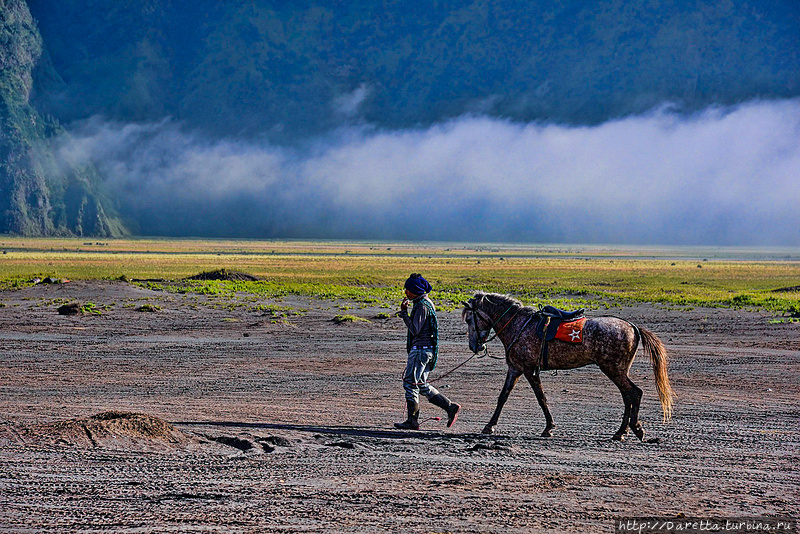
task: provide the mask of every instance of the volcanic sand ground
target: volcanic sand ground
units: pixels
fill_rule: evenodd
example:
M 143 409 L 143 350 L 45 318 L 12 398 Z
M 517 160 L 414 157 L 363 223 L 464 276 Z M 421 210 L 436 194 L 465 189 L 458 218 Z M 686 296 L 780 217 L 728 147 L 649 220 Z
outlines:
M 505 375 L 505 362 L 488 358 L 472 360 L 436 385 L 464 407 L 457 423 L 449 430 L 442 421 L 426 421 L 419 432 L 393 430 L 392 423 L 403 419 L 404 324 L 398 318 L 375 319 L 381 309 L 296 298 L 271 303 L 304 311 L 281 318 L 243 306 L 225 310 L 216 300 L 151 291 L 121 282 L 75 282 L 0 293 L 0 341 L 0 530 L 12 532 L 398 532 L 612 532 L 619 516 L 798 516 L 800 434 L 800 324 L 773 324 L 765 312 L 722 309 L 673 309 L 645 304 L 590 313 L 619 315 L 657 332 L 671 352 L 670 378 L 678 396 L 672 423 L 663 424 L 649 362 L 640 351 L 631 373 L 644 392 L 641 414 L 648 438 L 660 438 L 659 443 L 609 441 L 619 424 L 623 407 L 617 389 L 594 367 L 542 376 L 557 429 L 553 438 L 539 438 L 545 422 L 531 389 L 521 380 L 506 406 L 494 437 L 479 434 L 492 412 Z M 466 330 L 457 312 L 440 313 L 442 350 L 435 378 L 467 359 Z M 99 315 L 60 316 L 57 304 L 69 301 L 109 306 Z M 331 319 L 342 312 L 370 320 L 335 325 Z M 425 402 L 421 418 L 443 415 Z M 135 309 L 146 302 L 162 308 L 150 313 Z M 496 340 L 491 353 L 503 354 Z

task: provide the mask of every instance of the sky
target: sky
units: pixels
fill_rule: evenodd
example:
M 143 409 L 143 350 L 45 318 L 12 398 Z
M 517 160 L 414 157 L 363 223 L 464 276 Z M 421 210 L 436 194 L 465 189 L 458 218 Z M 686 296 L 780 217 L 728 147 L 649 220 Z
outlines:
M 169 119 L 153 123 L 120 124 L 97 117 L 75 124 L 61 142 L 60 154 L 66 161 L 92 161 L 100 170 L 135 234 L 276 238 L 333 238 L 435 241 L 800 246 L 800 99 L 749 102 L 733 107 L 713 107 L 687 117 L 667 107 L 593 126 L 572 126 L 550 123 L 517 123 L 476 114 L 425 127 L 390 131 L 364 123 L 346 126 L 299 146 L 287 147 L 264 142 L 206 138 Z M 345 115 L 356 116 L 363 89 L 340 103 Z

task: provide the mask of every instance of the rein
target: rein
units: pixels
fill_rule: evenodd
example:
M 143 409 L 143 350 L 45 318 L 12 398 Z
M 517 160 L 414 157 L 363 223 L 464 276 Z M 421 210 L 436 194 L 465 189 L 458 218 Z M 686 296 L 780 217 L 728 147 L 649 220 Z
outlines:
M 521 338 L 526 328 L 531 321 L 538 316 L 535 312 L 534 314 L 529 317 L 523 325 L 519 331 L 515 339 L 505 348 L 506 352 L 510 351 L 511 347 L 513 347 L 516 342 Z
M 480 344 L 485 344 L 495 339 L 512 321 L 518 314 L 522 308 L 519 308 L 500 329 L 495 329 L 495 332 L 493 336 L 489 337 L 489 334 L 491 331 L 499 322 L 515 305 L 511 305 L 506 311 L 502 313 L 495 322 L 491 325 L 487 331 L 486 336 L 481 338 L 478 340 Z M 477 312 L 481 310 L 474 309 L 474 312 L 477 316 Z M 477 327 L 477 322 L 475 322 L 475 327 Z

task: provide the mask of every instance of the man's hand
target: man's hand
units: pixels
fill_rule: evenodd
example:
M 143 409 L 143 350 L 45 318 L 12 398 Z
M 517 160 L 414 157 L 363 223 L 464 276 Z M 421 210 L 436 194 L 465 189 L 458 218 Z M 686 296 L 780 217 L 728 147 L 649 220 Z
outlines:
M 401 311 L 407 311 L 409 303 L 409 299 L 408 298 L 404 298 L 400 305 Z

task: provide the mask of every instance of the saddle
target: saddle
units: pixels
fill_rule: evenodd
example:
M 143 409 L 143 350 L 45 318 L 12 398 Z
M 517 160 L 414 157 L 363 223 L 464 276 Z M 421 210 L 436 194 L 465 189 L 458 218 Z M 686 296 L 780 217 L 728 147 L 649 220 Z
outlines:
M 540 311 L 541 317 L 537 324 L 536 333 L 538 338 L 546 341 L 550 341 L 554 339 L 559 327 L 562 323 L 570 322 L 578 319 L 584 317 L 585 308 L 583 308 L 570 312 L 558 309 L 551 306 L 546 306 Z
M 536 371 L 549 369 L 548 362 L 548 343 L 554 339 L 575 343 L 582 343 L 582 330 L 585 320 L 583 308 L 573 311 L 564 311 L 551 306 L 546 306 L 539 311 L 541 316 L 536 327 L 536 335 L 542 341 L 539 365 Z

